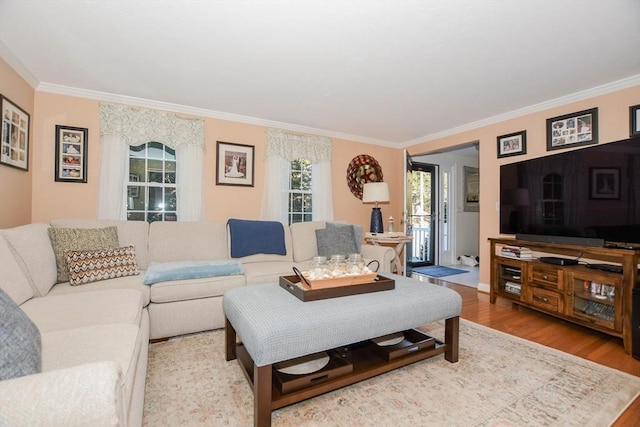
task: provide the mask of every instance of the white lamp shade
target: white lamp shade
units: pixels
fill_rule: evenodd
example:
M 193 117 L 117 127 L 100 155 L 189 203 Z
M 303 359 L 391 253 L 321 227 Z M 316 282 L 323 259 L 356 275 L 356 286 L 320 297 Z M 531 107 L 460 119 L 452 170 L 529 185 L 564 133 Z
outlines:
M 363 195 L 362 199 L 363 203 L 368 203 L 387 202 L 390 200 L 388 183 L 382 182 L 375 182 L 373 183 L 365 183 L 363 187 Z

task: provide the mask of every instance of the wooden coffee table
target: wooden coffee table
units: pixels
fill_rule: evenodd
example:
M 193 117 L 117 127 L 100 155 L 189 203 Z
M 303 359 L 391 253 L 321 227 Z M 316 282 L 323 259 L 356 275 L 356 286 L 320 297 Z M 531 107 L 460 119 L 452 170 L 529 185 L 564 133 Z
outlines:
M 459 318 L 461 299 L 457 293 L 447 288 L 394 275 L 397 289 L 320 301 L 302 302 L 276 284 L 246 286 L 230 290 L 224 295 L 223 306 L 225 311 L 226 361 L 237 359 L 254 392 L 254 426 L 263 427 L 270 426 L 272 411 L 442 353 L 447 361 L 454 363 L 458 361 Z M 342 358 L 349 366 L 348 373 L 343 369 L 334 370 L 331 364 L 316 373 L 296 378 L 297 383 L 285 384 L 273 367 L 276 363 L 313 353 L 327 350 L 338 365 Z M 445 319 L 444 341 L 436 340 L 412 328 Z M 403 330 L 405 339 L 397 345 L 382 349 L 369 339 Z M 353 328 L 340 328 L 340 324 L 354 325 Z M 292 392 L 286 389 L 289 385 L 294 385 Z M 289 313 L 284 318 L 277 313 Z

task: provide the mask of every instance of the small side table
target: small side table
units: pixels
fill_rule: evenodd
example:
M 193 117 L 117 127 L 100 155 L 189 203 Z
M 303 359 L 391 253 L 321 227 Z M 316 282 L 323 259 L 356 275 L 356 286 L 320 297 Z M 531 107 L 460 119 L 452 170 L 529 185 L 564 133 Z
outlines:
M 403 235 L 396 236 L 392 236 L 382 234 L 365 237 L 365 241 L 377 245 L 394 247 L 395 255 L 393 262 L 394 269 L 397 274 L 404 275 L 404 268 L 402 254 L 406 243 L 412 242 L 412 237 Z

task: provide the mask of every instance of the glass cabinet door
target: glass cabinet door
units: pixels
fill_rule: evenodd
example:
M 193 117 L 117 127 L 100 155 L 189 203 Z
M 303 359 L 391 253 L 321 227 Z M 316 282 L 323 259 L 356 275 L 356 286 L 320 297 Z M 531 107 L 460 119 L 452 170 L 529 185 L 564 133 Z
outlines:
M 525 265 L 523 262 L 513 260 L 501 259 L 497 261 L 498 283 L 498 291 L 499 295 L 505 297 L 517 300 L 523 300 L 522 279 L 523 269 Z
M 569 307 L 572 312 L 566 314 L 568 314 L 593 323 L 606 328 L 618 331 L 622 331 L 622 315 L 621 296 L 622 282 L 621 275 L 612 274 L 606 275 L 597 274 L 583 275 L 575 272 L 572 279 L 573 287 L 571 294 L 572 298 L 572 302 Z

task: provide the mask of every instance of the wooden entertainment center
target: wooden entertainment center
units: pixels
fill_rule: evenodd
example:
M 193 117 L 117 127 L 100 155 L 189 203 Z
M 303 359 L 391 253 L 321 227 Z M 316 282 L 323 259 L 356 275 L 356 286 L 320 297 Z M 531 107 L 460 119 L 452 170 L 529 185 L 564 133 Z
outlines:
M 640 259 L 640 249 L 611 248 L 537 242 L 500 238 L 490 238 L 491 274 L 490 303 L 495 303 L 497 297 L 506 298 L 516 303 L 610 335 L 622 338 L 625 352 L 631 355 L 632 347 L 632 289 L 640 287 L 638 272 L 638 263 Z M 504 246 L 530 249 L 534 254 L 533 259 L 502 254 Z M 580 261 L 575 265 L 560 265 L 541 262 L 539 258 L 547 256 L 563 258 Z M 613 266 L 613 271 L 587 267 L 587 265 L 602 267 Z

